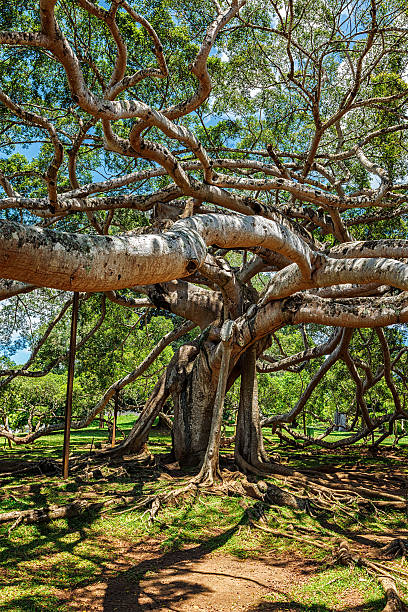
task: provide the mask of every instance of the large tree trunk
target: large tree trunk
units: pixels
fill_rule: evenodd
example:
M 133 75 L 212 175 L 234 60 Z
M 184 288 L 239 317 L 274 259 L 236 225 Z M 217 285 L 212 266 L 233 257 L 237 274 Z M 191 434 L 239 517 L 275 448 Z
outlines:
M 256 345 L 252 345 L 240 359 L 241 371 L 241 379 L 240 400 L 237 423 L 234 455 L 237 465 L 246 472 L 251 471 L 255 472 L 262 471 L 268 471 L 268 459 L 263 444 L 263 439 L 261 427 L 258 400 L 258 392 L 256 366 L 257 353 Z
M 183 466 L 196 466 L 202 463 L 207 448 L 211 425 L 211 421 L 217 388 L 217 378 L 209 367 L 204 347 L 202 348 L 187 376 L 173 390 L 174 410 L 173 449 L 176 460 Z
M 200 351 L 195 360 L 188 375 L 181 379 L 179 385 L 173 387 L 174 413 L 173 445 L 175 457 L 182 466 L 196 466 L 202 464 L 208 445 L 216 396 L 219 373 L 221 363 L 212 359 L 212 350 L 217 350 L 216 345 L 211 348 L 211 342 L 205 342 L 200 347 Z M 250 365 L 246 363 L 246 357 L 236 363 L 235 359 L 229 363 L 229 377 L 227 383 L 227 390 L 244 369 L 244 378 L 251 372 L 252 387 L 256 386 L 256 352 L 265 350 L 270 345 L 270 337 L 266 336 L 254 347 Z M 251 418 L 253 423 L 257 423 L 252 435 L 254 447 L 256 438 L 261 451 L 254 454 L 266 459 L 262 443 L 262 434 L 259 422 L 257 395 L 256 400 L 252 408 L 253 414 Z M 247 430 L 247 417 L 241 424 L 241 434 L 242 440 L 246 440 Z M 234 348 L 234 342 L 232 338 L 230 347 Z M 246 381 L 243 386 L 249 387 Z M 246 452 L 242 456 L 248 456 Z M 249 408 L 244 412 L 247 414 Z
M 216 394 L 211 422 L 211 427 L 206 451 L 201 469 L 195 480 L 198 484 L 212 486 L 215 479 L 221 477 L 219 466 L 219 453 L 224 403 L 225 396 L 228 379 L 231 351 L 231 345 L 235 327 L 235 322 L 231 320 L 225 321 L 221 330 L 222 350 L 222 359 L 218 377 Z
M 186 384 L 187 374 L 191 368 L 198 351 L 197 347 L 193 344 L 186 344 L 179 348 L 171 360 L 165 372 L 156 384 L 144 407 L 142 412 L 125 441 L 121 444 L 113 449 L 106 451 L 106 454 L 112 455 L 137 454 L 147 453 L 147 442 L 150 430 L 156 417 L 159 415 L 166 401 L 174 388 L 185 388 Z

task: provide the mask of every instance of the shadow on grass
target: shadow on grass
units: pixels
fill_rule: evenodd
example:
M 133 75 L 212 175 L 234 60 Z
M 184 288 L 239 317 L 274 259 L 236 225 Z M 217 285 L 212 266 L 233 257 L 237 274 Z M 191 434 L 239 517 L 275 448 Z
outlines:
M 188 602 L 191 601 L 191 609 L 196 607 L 203 610 L 202 602 L 200 606 L 193 606 L 195 596 L 217 591 L 217 577 L 234 578 L 236 582 L 243 581 L 251 582 L 255 590 L 266 586 L 258 581 L 255 573 L 251 578 L 227 573 L 220 567 L 220 571 L 202 572 L 196 567 L 191 568 L 192 563 L 203 560 L 209 554 L 224 546 L 240 529 L 248 521 L 244 515 L 236 525 L 217 536 L 209 539 L 194 547 L 174 552 L 169 552 L 141 562 L 107 580 L 93 601 L 88 599 L 91 594 L 86 594 L 87 609 L 102 610 L 106 612 L 124 611 L 133 612 L 152 610 L 179 610 L 178 601 L 183 603 L 183 610 L 188 609 Z M 274 588 L 274 592 L 288 598 L 287 602 L 262 601 L 253 606 L 247 608 L 247 612 L 287 611 L 332 612 L 333 608 L 320 604 L 307 604 L 290 599 L 287 592 Z M 372 612 L 383 609 L 385 603 L 382 598 L 367 604 L 351 605 L 335 608 L 344 612 Z M 214 588 L 194 580 L 194 574 L 214 577 Z M 274 563 L 273 567 L 285 566 L 288 562 Z M 213 599 L 207 610 L 216 610 Z M 221 609 L 226 609 L 223 601 Z M 100 600 L 103 592 L 103 601 Z
M 0 548 L 0 610 L 39 612 L 64 611 L 64 607 L 60 605 L 56 591 L 60 588 L 65 588 L 85 579 L 91 579 L 96 569 L 102 569 L 105 558 L 99 551 L 80 553 L 75 549 L 86 540 L 88 529 L 97 518 L 96 514 L 89 513 L 78 518 L 70 518 L 53 522 L 49 524 L 24 525 L 16 530 L 14 542 L 8 538 L 5 528 L 0 535 L 3 536 Z
M 88 511 L 78 516 L 56 520 L 49 523 L 21 524 L 8 534 L 10 522 L 0 526 L 0 611 L 62 612 L 73 608 L 65 608 L 60 596 L 61 589 L 76 588 L 94 582 L 96 576 L 105 572 L 107 565 L 118 556 L 114 541 L 110 541 L 94 523 L 100 518 L 100 511 Z M 63 505 L 71 502 L 80 488 L 77 482 L 69 481 L 65 484 L 58 478 L 47 479 L 24 485 L 24 497 L 19 499 L 19 509 L 46 508 L 53 504 Z M 135 503 L 144 494 L 143 487 L 146 483 L 157 480 L 157 472 L 152 469 L 148 475 L 143 469 L 143 476 L 127 481 L 127 492 L 134 497 Z M 121 507 L 120 497 L 121 492 L 113 487 L 112 496 L 118 495 L 118 504 L 117 509 Z M 83 482 L 88 489 L 96 485 L 97 481 Z M 123 484 L 123 480 L 118 480 L 118 484 Z M 109 496 L 109 491 L 101 494 Z M 19 478 L 13 481 L 19 483 Z M 112 489 L 111 479 L 109 488 Z
M 99 514 L 89 513 L 77 518 L 69 518 L 52 523 L 20 527 L 13 532 L 10 539 L 3 537 L 0 546 L 0 584 L 9 588 L 8 600 L 0 599 L 0 610 L 60 612 L 74 608 L 65 606 L 65 601 L 59 598 L 57 589 L 71 589 L 90 585 L 86 603 L 81 609 L 113 611 L 159 610 L 164 608 L 177 610 L 177 601 L 189 602 L 198 595 L 211 590 L 205 586 L 186 580 L 187 564 L 183 570 L 183 564 L 200 561 L 208 554 L 225 545 L 247 521 L 245 515 L 233 526 L 222 533 L 188 549 L 168 552 L 129 566 L 129 561 L 118 559 L 118 547 L 101 537 L 99 543 L 92 530 Z M 265 612 L 269 610 L 291 610 L 329 612 L 330 608 L 320 604 L 305 605 L 298 601 L 281 602 L 263 601 L 255 607 L 248 608 L 248 612 Z M 377 547 L 377 542 L 336 525 L 325 516 L 314 517 L 324 527 L 359 543 Z M 41 488 L 41 484 L 34 484 L 29 503 L 41 508 L 50 504 L 50 498 Z M 143 490 L 143 484 L 157 478 L 153 470 L 149 476 L 144 469 L 133 488 L 136 503 Z M 384 602 L 378 599 L 370 604 L 340 608 L 349 612 L 371 611 L 383 609 Z M 167 584 L 158 580 L 150 580 L 149 573 L 165 570 L 173 573 L 171 582 Z M 91 442 L 93 431 L 76 432 L 77 439 Z M 73 482 L 65 488 L 67 493 L 77 491 L 78 485 Z M 186 524 L 190 521 L 187 509 L 180 520 Z M 94 430 L 102 437 L 106 436 L 106 430 Z M 1 528 L 0 535 L 7 536 L 7 528 Z M 95 597 L 95 608 L 89 598 L 93 592 Z M 152 588 L 144 588 L 147 578 Z M 186 543 L 189 539 L 180 538 L 180 544 Z M 176 573 L 172 570 L 175 564 L 179 564 Z M 214 581 L 217 575 L 214 571 Z
M 6 600 L 0 596 L 0 610 L 40 612 L 73 610 L 66 598 L 58 597 L 58 591 L 90 585 L 81 610 L 138 610 L 171 609 L 180 600 L 187 601 L 198 594 L 211 590 L 204 586 L 184 579 L 183 575 L 187 573 L 189 563 L 201 560 L 204 556 L 221 547 L 247 522 L 245 516 L 233 527 L 191 548 L 162 554 L 129 567 L 128 561 L 122 559 L 115 548 L 109 549 L 107 540 L 103 542 L 105 548 L 96 548 L 94 539 L 90 547 L 78 552 L 78 545 L 89 537 L 89 530 L 99 515 L 89 514 L 76 518 L 67 519 L 49 524 L 30 526 L 30 541 L 26 543 L 7 541 L 4 537 L 0 551 L 0 564 L 5 574 L 4 581 L 0 572 L 0 585 L 8 586 L 10 595 Z M 165 569 L 171 570 L 175 564 L 180 564 L 169 584 L 154 579 L 151 589 L 144 590 L 140 583 L 150 574 Z M 246 579 L 256 586 L 261 585 L 254 576 Z M 76 591 L 74 600 L 76 605 L 83 604 Z M 113 571 L 116 576 L 110 576 L 100 592 L 101 584 Z M 141 598 L 149 601 L 145 604 L 138 602 Z M 117 568 L 127 566 L 117 574 Z M 55 564 L 51 558 L 59 559 Z M 74 567 L 73 557 L 77 563 Z M 108 562 L 110 569 L 105 568 Z

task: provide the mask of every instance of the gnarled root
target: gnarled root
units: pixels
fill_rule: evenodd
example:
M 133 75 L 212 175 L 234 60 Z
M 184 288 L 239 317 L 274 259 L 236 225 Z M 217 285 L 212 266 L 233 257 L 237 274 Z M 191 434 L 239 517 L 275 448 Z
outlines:
M 310 503 L 308 499 L 297 496 L 271 483 L 267 483 L 261 480 L 257 482 L 251 482 L 247 480 L 241 480 L 233 483 L 227 482 L 222 485 L 222 490 L 229 495 L 245 495 L 263 502 L 268 505 L 286 506 L 298 510 L 303 510 L 310 513 Z
M 194 482 L 190 481 L 186 486 L 177 488 L 166 493 L 155 495 L 151 495 L 143 499 L 132 506 L 123 510 L 122 512 L 127 512 L 134 509 L 142 509 L 146 508 L 146 511 L 149 515 L 149 520 L 153 521 L 161 508 L 167 503 L 172 503 L 179 497 L 184 497 L 194 491 L 198 491 L 197 485 Z
M 341 541 L 338 546 L 337 550 L 335 550 L 334 554 L 332 559 L 333 563 L 342 565 L 349 566 L 360 563 L 360 558 L 352 555 L 347 542 L 345 541 Z
M 265 502 L 271 505 L 284 505 L 293 508 L 297 510 L 303 510 L 311 514 L 310 504 L 309 500 L 306 498 L 299 497 L 280 488 L 275 485 L 270 483 L 267 488 L 264 498 Z
M 264 477 L 268 474 L 274 474 L 282 476 L 291 476 L 294 474 L 294 470 L 274 462 L 267 462 L 252 458 L 250 464 L 235 448 L 234 458 L 237 465 L 245 474 L 253 474 L 259 476 Z
M 408 552 L 408 539 L 395 538 L 388 544 L 383 548 L 383 555 L 391 556 L 395 558 L 401 556 L 405 557 Z

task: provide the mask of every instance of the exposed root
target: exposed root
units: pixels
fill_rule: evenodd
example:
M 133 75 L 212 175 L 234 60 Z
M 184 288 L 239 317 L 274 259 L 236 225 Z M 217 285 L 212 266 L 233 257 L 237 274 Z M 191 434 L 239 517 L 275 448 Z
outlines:
M 128 512 L 132 510 L 141 510 L 145 509 L 149 516 L 150 521 L 153 521 L 161 508 L 167 503 L 168 504 L 174 502 L 179 497 L 184 497 L 194 491 L 194 492 L 198 490 L 197 485 L 191 481 L 186 485 L 172 490 L 166 493 L 149 495 L 140 500 L 135 504 L 120 511 L 114 514 L 120 514 Z
M 261 501 L 267 505 L 272 505 L 281 507 L 284 506 L 299 510 L 305 511 L 311 514 L 310 503 L 309 498 L 300 497 L 277 486 L 271 483 L 267 483 L 261 480 L 256 482 L 251 482 L 247 480 L 243 480 L 239 482 L 239 484 L 243 490 L 245 495 Z M 231 494 L 231 486 L 229 483 L 228 488 L 228 493 Z
M 319 542 L 315 540 L 310 540 L 302 535 L 303 536 L 296 535 L 287 531 L 273 529 L 254 521 L 250 517 L 250 524 L 254 527 L 263 531 L 274 535 L 291 539 L 301 542 L 303 544 L 307 544 L 327 551 L 328 547 L 326 545 Z
M 306 498 L 297 496 L 274 485 L 263 481 L 251 482 L 245 479 L 229 478 L 221 481 L 209 478 L 203 478 L 201 471 L 198 475 L 192 478 L 185 486 L 177 488 L 165 493 L 149 495 L 130 507 L 118 512 L 123 513 L 135 509 L 141 510 L 146 509 L 152 522 L 161 508 L 168 504 L 174 503 L 177 498 L 189 496 L 192 492 L 196 495 L 201 494 L 217 495 L 222 496 L 250 497 L 267 505 L 287 506 L 297 510 L 302 510 L 311 514 L 311 508 L 310 501 Z M 239 472 L 235 474 L 240 476 Z
M 214 486 L 216 482 L 222 480 L 221 474 L 218 463 L 211 461 L 211 456 L 209 460 L 205 461 L 202 467 L 197 475 L 191 479 L 191 483 L 196 486 L 199 486 L 205 488 L 209 488 Z
M 392 575 L 398 573 L 407 574 L 399 568 L 390 568 L 379 563 L 367 560 L 360 556 L 353 554 L 347 541 L 344 540 L 339 543 L 337 548 L 332 556 L 332 562 L 347 566 L 351 566 L 358 565 L 366 568 L 369 573 L 376 577 L 384 591 L 386 598 L 386 604 L 382 612 L 408 612 L 408 607 L 399 596 L 395 582 L 403 580 L 398 576 Z M 325 550 L 329 552 L 329 545 L 319 541 L 315 536 L 313 540 L 306 538 L 303 534 L 297 534 L 284 530 L 273 529 L 263 524 L 259 520 L 259 515 L 253 513 L 253 509 L 246 509 L 248 514 L 251 526 L 273 535 L 287 538 Z
M 388 544 L 383 548 L 384 555 L 390 556 L 394 558 L 402 556 L 403 557 L 407 556 L 408 550 L 408 539 L 395 538 Z
M 383 610 L 383 612 L 406 612 L 408 608 L 400 598 L 394 581 L 387 577 L 379 575 L 377 577 L 385 593 L 386 597 L 386 605 Z
M 359 557 L 353 556 L 351 552 L 347 541 L 343 540 L 338 544 L 338 548 L 334 551 L 332 559 L 333 564 L 338 564 L 346 566 L 351 566 L 359 563 Z
M 350 550 L 348 542 L 344 540 L 339 543 L 337 548 L 332 556 L 332 563 L 338 563 L 342 565 L 351 566 L 358 565 L 366 568 L 366 570 L 378 580 L 385 593 L 386 599 L 386 604 L 382 612 L 408 612 L 408 607 L 400 597 L 397 589 L 396 582 L 406 582 L 399 576 L 403 574 L 404 578 L 408 573 L 401 568 L 389 567 L 376 561 L 372 561 L 355 554 Z M 270 533 L 276 536 L 287 538 L 325 550 L 330 552 L 330 545 L 320 541 L 315 537 L 311 540 L 300 533 L 298 534 L 285 530 L 273 529 L 262 523 L 263 517 L 253 512 L 254 508 L 248 508 L 247 512 L 251 526 L 267 533 Z M 401 550 L 401 545 L 398 541 L 397 545 L 395 540 L 391 543 L 390 550 L 394 551 L 398 545 L 399 550 Z M 406 546 L 406 541 L 402 541 L 402 545 Z
M 277 464 L 277 463 L 257 461 L 251 464 L 244 459 L 241 454 L 235 451 L 234 457 L 235 461 L 238 466 L 244 473 L 248 474 L 252 474 L 265 477 L 268 474 L 274 474 L 282 476 L 290 476 L 294 474 L 294 471 L 287 467 Z
M 7 534 L 9 537 L 13 529 L 15 529 L 23 520 L 24 519 L 20 516 L 15 520 L 8 530 Z
M 360 556 L 356 556 L 352 554 L 346 541 L 342 541 L 339 546 L 333 557 L 334 561 L 343 565 L 359 565 L 365 567 L 369 573 L 376 577 L 385 592 L 386 602 L 383 612 L 407 612 L 408 608 L 399 596 L 395 582 L 396 577 L 391 574 L 393 568 L 388 568 L 384 571 L 384 566 L 367 560 Z M 402 579 L 397 577 L 398 580 Z

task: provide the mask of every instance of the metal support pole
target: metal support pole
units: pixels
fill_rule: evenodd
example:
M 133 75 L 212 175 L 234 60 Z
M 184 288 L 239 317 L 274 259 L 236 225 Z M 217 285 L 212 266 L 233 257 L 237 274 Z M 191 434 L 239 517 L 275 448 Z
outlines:
M 113 421 L 112 442 L 112 447 L 115 447 L 116 437 L 117 418 L 119 399 L 119 391 L 117 390 L 115 394 L 114 412 L 113 417 Z
M 79 296 L 79 292 L 74 292 L 72 311 L 70 340 L 69 357 L 68 372 L 65 417 L 64 437 L 63 456 L 63 478 L 68 479 L 69 463 L 69 452 L 70 434 L 72 415 L 72 394 L 73 390 L 74 368 L 76 348 L 76 339 L 78 315 Z

